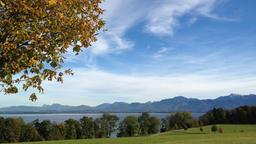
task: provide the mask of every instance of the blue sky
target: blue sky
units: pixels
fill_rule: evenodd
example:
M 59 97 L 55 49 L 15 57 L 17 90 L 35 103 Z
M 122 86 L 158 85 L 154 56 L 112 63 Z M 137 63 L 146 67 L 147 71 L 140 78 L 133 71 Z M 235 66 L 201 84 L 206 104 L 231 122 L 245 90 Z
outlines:
M 255 10 L 256 1 L 252 0 L 136 0 L 106 0 L 101 6 L 106 10 L 103 17 L 106 21 L 106 27 L 107 31 L 100 33 L 97 42 L 77 56 L 71 53 L 67 54 L 65 67 L 74 69 L 75 75 L 66 77 L 63 84 L 52 82 L 45 82 L 45 93 L 39 97 L 38 101 L 34 103 L 28 101 L 28 93 L 24 92 L 16 95 L 0 95 L 1 106 L 20 105 L 37 105 L 57 103 L 72 105 L 95 105 L 108 102 L 109 103 L 117 101 L 132 102 L 140 102 L 155 101 L 180 95 L 203 99 L 208 98 L 212 98 L 233 93 L 247 94 L 256 93 L 256 59 L 255 55 L 256 51 L 256 8 Z

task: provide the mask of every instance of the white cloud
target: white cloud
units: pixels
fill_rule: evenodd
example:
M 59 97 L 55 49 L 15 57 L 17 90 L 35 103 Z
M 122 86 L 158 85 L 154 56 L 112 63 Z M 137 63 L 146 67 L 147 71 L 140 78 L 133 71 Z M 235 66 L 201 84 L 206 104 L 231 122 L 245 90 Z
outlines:
M 147 17 L 148 21 L 147 27 L 146 27 L 149 32 L 159 35 L 173 35 L 175 31 L 175 27 L 176 29 L 180 24 L 179 18 L 187 14 L 195 13 L 195 15 L 199 15 L 206 16 L 211 18 L 215 18 L 213 13 L 212 15 L 212 13 L 216 0 L 170 0 L 166 1 L 161 1 L 161 4 L 150 12 Z
M 140 21 L 140 19 L 144 14 L 146 12 L 143 7 L 140 7 L 139 2 L 136 0 L 127 0 L 123 1 L 117 0 L 106 0 L 102 5 L 103 9 L 105 9 L 105 14 L 104 12 L 103 18 L 106 22 L 106 27 L 107 31 L 100 34 L 99 40 L 92 46 L 92 54 L 95 55 L 104 55 L 110 53 L 118 53 L 129 49 L 133 47 L 134 46 L 134 42 L 125 38 L 125 32 L 135 24 Z
M 114 34 L 110 33 L 105 33 L 98 37 L 98 38 L 97 42 L 92 45 L 91 49 L 91 53 L 96 56 L 100 55 L 104 55 L 110 53 L 118 53 L 128 49 L 132 48 L 134 44 L 133 42 L 125 39 L 119 35 Z

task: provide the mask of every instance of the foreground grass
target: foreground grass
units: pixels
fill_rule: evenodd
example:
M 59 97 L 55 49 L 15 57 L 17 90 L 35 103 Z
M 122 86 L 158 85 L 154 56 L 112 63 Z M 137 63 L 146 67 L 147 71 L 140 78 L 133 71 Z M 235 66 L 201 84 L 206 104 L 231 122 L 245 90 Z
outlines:
M 121 138 L 98 139 L 78 140 L 71 140 L 55 141 L 33 142 L 36 144 L 92 144 L 256 144 L 256 125 L 218 125 L 218 127 L 222 127 L 224 131 L 224 133 L 212 133 L 210 129 L 212 127 L 208 126 L 204 127 L 204 131 L 200 132 L 199 128 L 193 128 L 186 131 L 182 130 L 178 130 L 165 133 L 158 134 L 150 136 L 141 137 Z

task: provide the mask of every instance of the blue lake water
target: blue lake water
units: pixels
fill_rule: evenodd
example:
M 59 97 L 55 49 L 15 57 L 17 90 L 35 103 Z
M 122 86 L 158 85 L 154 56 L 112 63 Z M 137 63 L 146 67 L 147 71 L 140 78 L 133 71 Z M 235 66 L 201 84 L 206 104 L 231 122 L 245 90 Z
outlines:
M 45 120 L 50 120 L 57 123 L 63 122 L 68 119 L 71 118 L 77 120 L 78 120 L 85 116 L 95 118 L 93 119 L 98 118 L 102 116 L 102 113 L 65 113 L 67 114 L 63 113 L 59 114 L 60 113 L 56 114 L 0 114 L 0 117 L 5 117 L 3 118 L 12 117 L 21 117 L 26 122 L 31 122 L 34 120 L 39 119 L 40 121 Z M 120 120 L 124 119 L 127 116 L 131 115 L 138 116 L 142 114 L 140 113 L 112 113 L 118 116 Z M 150 115 L 155 116 L 161 119 L 166 117 L 170 115 L 172 113 L 150 113 Z M 204 113 L 192 113 L 193 117 L 197 118 L 203 114 Z

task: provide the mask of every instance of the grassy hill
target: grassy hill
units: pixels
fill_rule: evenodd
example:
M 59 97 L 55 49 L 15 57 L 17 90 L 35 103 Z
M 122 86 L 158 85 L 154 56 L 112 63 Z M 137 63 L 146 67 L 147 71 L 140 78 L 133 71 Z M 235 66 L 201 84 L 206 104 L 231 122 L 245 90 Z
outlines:
M 204 131 L 200 132 L 199 128 L 195 128 L 189 129 L 186 131 L 182 130 L 178 130 L 160 134 L 149 136 L 141 137 L 119 138 L 99 139 L 77 140 L 52 141 L 44 142 L 33 142 L 36 144 L 92 144 L 256 144 L 256 125 L 218 125 L 218 127 L 222 127 L 224 131 L 224 133 L 217 133 L 219 132 L 213 133 L 211 131 L 211 126 L 209 126 L 203 127 Z

